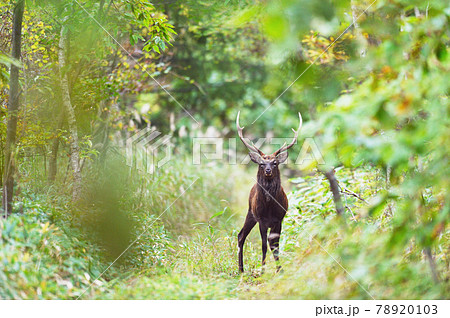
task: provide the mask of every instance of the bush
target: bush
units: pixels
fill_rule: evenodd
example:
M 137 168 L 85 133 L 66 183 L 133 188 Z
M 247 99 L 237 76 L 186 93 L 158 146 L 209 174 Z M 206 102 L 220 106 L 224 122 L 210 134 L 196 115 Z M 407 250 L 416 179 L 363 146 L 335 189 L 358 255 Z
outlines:
M 24 214 L 11 215 L 8 219 L 0 221 L 0 240 L 1 244 L 0 255 L 0 297 L 4 299 L 69 299 L 77 297 L 86 289 L 101 272 L 101 262 L 98 255 L 100 255 L 98 247 L 80 239 L 80 234 L 73 229 L 62 229 L 45 220 L 45 216 L 49 215 L 50 208 L 37 201 L 24 201 Z M 101 280 L 95 284 L 98 288 L 105 282 Z
M 291 299 L 374 299 L 436 299 L 447 298 L 449 293 L 449 272 L 443 251 L 448 249 L 448 231 L 437 240 L 436 256 L 436 266 L 443 279 L 440 284 L 433 281 L 430 268 L 422 247 L 411 239 L 406 248 L 390 243 L 394 235 L 390 232 L 395 220 L 388 207 L 375 216 L 368 216 L 368 205 L 351 195 L 343 199 L 346 206 L 345 222 L 337 218 L 327 181 L 320 174 L 316 176 L 294 179 L 297 189 L 290 194 L 290 210 L 283 224 L 284 228 L 281 238 L 281 258 L 284 272 L 268 279 L 266 283 L 250 289 L 244 298 Z M 384 182 L 373 168 L 354 170 L 339 169 L 336 174 L 342 188 L 352 190 L 368 201 L 374 198 Z
M 176 259 L 173 255 L 178 246 L 174 246 L 178 235 L 189 237 L 200 226 L 213 231 L 222 227 L 232 216 L 228 201 L 222 199 L 231 197 L 233 179 L 227 179 L 231 172 L 225 168 L 194 169 L 195 167 L 184 165 L 182 161 L 173 162 L 153 175 L 131 171 L 120 158 L 112 158 L 101 170 L 91 165 L 86 173 L 85 191 L 82 202 L 72 206 L 68 197 L 51 189 L 42 194 L 24 188 L 13 215 L 0 223 L 2 248 L 1 252 L 0 297 L 8 299 L 34 299 L 77 298 L 107 267 L 108 269 L 84 297 L 96 297 L 121 279 L 143 271 L 154 274 L 175 264 Z M 217 183 L 217 177 L 223 178 L 223 182 Z M 215 214 L 221 217 L 211 218 Z M 108 268 L 113 261 L 114 265 Z

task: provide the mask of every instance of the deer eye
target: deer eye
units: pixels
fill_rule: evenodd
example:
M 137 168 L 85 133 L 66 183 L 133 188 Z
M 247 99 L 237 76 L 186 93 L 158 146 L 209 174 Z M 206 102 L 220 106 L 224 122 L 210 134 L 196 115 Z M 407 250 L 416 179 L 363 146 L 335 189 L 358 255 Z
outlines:
M 277 162 L 273 162 L 273 165 L 276 166 L 277 164 Z

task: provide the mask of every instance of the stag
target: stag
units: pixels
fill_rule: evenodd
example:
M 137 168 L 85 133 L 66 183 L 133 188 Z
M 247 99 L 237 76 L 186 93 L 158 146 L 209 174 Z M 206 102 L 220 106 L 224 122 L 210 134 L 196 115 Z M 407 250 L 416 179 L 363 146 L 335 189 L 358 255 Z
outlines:
M 249 197 L 249 207 L 243 228 L 238 235 L 238 245 L 239 271 L 244 272 L 243 259 L 243 249 L 244 243 L 248 235 L 258 222 L 262 243 L 262 265 L 264 268 L 267 250 L 267 241 L 268 241 L 277 265 L 277 271 L 280 271 L 279 260 L 279 242 L 282 226 L 282 222 L 288 208 L 288 200 L 281 184 L 279 165 L 287 160 L 288 156 L 287 150 L 291 148 L 297 141 L 298 134 L 302 126 L 302 118 L 300 112 L 299 115 L 300 124 L 297 130 L 292 129 L 294 132 L 294 137 L 292 141 L 289 145 L 284 144 L 282 147 L 269 156 L 265 154 L 253 144 L 248 143 L 243 136 L 243 128 L 239 124 L 240 111 L 237 116 L 236 123 L 238 134 L 241 140 L 248 149 L 251 160 L 259 165 L 256 184 L 252 187 Z M 267 238 L 267 233 L 270 228 L 270 233 Z

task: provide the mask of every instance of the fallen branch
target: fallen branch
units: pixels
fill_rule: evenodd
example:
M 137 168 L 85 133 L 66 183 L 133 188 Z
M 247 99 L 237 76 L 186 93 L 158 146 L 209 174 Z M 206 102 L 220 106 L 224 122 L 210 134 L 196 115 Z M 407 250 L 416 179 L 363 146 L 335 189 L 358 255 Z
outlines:
M 339 184 L 339 186 L 341 190 L 340 192 L 343 194 L 348 195 L 350 195 L 357 198 L 358 199 L 366 203 L 367 204 L 368 202 L 359 195 L 352 191 L 344 187 L 341 187 Z

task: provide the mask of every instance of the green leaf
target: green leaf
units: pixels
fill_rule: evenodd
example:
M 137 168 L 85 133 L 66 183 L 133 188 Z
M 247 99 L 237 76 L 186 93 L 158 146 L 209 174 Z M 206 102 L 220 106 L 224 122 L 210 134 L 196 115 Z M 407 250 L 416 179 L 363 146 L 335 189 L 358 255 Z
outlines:
M 219 216 L 224 214 L 226 212 L 227 208 L 226 206 L 222 211 L 219 211 L 214 214 L 210 217 L 210 221 L 211 220 Z

